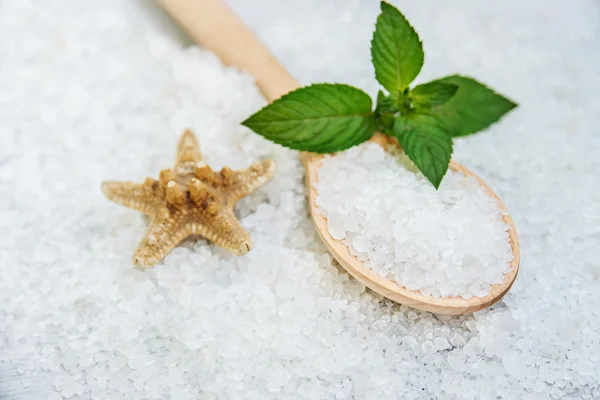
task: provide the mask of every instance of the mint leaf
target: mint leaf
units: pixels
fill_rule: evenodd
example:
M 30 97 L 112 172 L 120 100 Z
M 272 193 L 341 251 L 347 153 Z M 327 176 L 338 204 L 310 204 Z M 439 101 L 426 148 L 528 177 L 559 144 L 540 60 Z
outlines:
M 376 122 L 376 131 L 393 136 L 393 126 L 396 114 L 400 111 L 398 104 L 398 94 L 391 94 L 387 96 L 381 91 L 378 92 L 376 109 L 374 114 Z
M 371 45 L 371 52 L 376 78 L 382 86 L 392 93 L 404 90 L 416 77 L 420 71 L 423 64 L 424 56 L 422 45 L 416 32 L 401 13 L 388 3 L 381 1 L 381 13 L 378 18 Z
M 375 120 L 373 116 L 371 99 L 367 94 L 357 88 L 340 84 L 315 84 L 291 92 L 276 100 L 245 120 L 242 124 L 267 139 L 286 147 L 298 150 L 322 153 L 328 153 L 343 150 L 368 140 L 373 134 L 375 130 Z
M 415 164 L 423 174 L 434 186 L 437 190 L 448 168 L 452 152 L 452 138 L 446 133 L 444 125 L 440 120 L 433 116 L 426 114 L 416 113 L 412 113 L 405 116 L 398 116 L 395 121 L 394 126 L 394 134 L 398 139 L 400 144 L 407 155 Z
M 445 103 L 431 108 L 431 113 L 442 120 L 452 136 L 463 136 L 475 133 L 488 127 L 517 106 L 514 102 L 496 93 L 491 89 L 472 78 L 457 75 L 453 75 L 432 82 L 458 85 L 459 87 L 455 95 Z
M 398 96 L 393 94 L 386 97 L 382 91 L 378 92 L 376 109 L 378 113 L 396 113 L 400 111 L 398 105 Z
M 377 96 L 377 103 L 378 105 L 383 101 L 385 100 L 386 96 L 382 90 L 379 90 Z
M 454 84 L 437 81 L 434 81 L 419 85 L 410 91 L 410 97 L 415 108 L 428 108 L 444 104 L 454 96 L 458 89 L 458 85 Z

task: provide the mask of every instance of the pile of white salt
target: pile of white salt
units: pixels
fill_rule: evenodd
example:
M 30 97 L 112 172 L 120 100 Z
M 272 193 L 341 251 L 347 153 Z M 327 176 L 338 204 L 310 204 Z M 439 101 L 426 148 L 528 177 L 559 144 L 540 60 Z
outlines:
M 334 156 L 326 157 L 319 171 L 317 204 L 328 221 L 328 230 L 334 239 L 342 240 L 365 266 L 411 290 L 420 290 L 424 295 L 443 296 L 482 297 L 489 293 L 492 285 L 504 282 L 504 273 L 509 272 L 512 255 L 508 234 L 508 226 L 502 219 L 502 214 L 497 201 L 486 194 L 475 178 L 449 170 L 437 191 L 404 155 L 388 154 L 376 143 L 366 143 Z

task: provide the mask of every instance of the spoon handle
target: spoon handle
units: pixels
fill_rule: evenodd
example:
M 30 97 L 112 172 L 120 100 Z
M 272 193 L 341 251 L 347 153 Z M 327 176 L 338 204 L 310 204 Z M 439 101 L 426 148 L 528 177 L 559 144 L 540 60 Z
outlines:
M 249 72 L 254 78 L 259 89 L 266 99 L 270 102 L 299 87 L 298 83 L 277 60 L 267 48 L 223 0 L 159 0 L 164 9 L 182 26 L 193 39 L 214 53 L 226 64 Z

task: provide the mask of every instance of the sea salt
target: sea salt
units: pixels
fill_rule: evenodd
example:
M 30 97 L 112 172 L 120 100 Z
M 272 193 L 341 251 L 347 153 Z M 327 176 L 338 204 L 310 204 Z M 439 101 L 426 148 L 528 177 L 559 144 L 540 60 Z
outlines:
M 333 261 L 315 231 L 306 206 L 303 170 L 296 153 L 272 145 L 238 124 L 264 104 L 250 76 L 222 66 L 213 54 L 187 46 L 161 22 L 168 20 L 151 1 L 120 0 L 76 2 L 71 0 L 0 1 L 0 399 L 5 400 L 70 399 L 161 400 L 176 396 L 193 399 L 443 399 L 595 399 L 600 397 L 599 195 L 596 175 L 600 167 L 598 44 L 599 25 L 596 0 L 517 1 L 403 2 L 400 6 L 421 35 L 427 52 L 422 81 L 456 72 L 472 74 L 518 101 L 522 106 L 501 124 L 478 136 L 457 140 L 455 158 L 481 174 L 506 202 L 516 222 L 522 247 L 522 265 L 514 286 L 501 302 L 482 312 L 459 317 L 439 316 L 391 303 L 355 282 Z M 202 239 L 187 241 L 152 270 L 135 270 L 130 258 L 148 223 L 139 213 L 113 204 L 103 197 L 99 185 L 103 179 L 140 180 L 172 165 L 176 140 L 186 126 L 196 131 L 208 164 L 242 169 L 258 158 L 273 157 L 278 165 L 273 180 L 237 205 L 236 212 L 255 244 L 248 256 L 236 257 Z M 326 81 L 347 82 L 377 94 L 368 54 L 369 42 L 379 3 L 360 0 L 330 1 L 228 0 L 301 82 Z
M 411 290 L 419 290 L 426 295 L 449 297 L 459 296 L 468 299 L 474 296 L 483 297 L 491 290 L 492 285 L 502 283 L 513 257 L 508 236 L 508 226 L 502 219 L 502 213 L 497 202 L 486 194 L 474 178 L 449 170 L 438 191 L 418 172 L 405 155 L 387 153 L 376 143 L 366 143 L 343 152 L 325 158 L 318 174 L 316 203 L 328 221 L 328 229 L 332 237 L 348 245 L 351 253 L 382 277 L 388 278 Z

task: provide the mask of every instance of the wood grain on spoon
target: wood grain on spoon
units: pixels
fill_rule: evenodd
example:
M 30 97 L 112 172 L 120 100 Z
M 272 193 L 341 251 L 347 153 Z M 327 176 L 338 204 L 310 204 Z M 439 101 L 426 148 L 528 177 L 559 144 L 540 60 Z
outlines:
M 160 0 L 161 4 L 190 35 L 193 39 L 219 56 L 224 63 L 247 71 L 255 78 L 257 86 L 268 101 L 272 101 L 301 86 L 275 58 L 253 33 L 222 0 Z M 450 169 L 475 178 L 489 196 L 496 200 L 504 214 L 503 218 L 509 227 L 509 238 L 513 255 L 511 270 L 504 276 L 504 282 L 493 286 L 489 294 L 482 298 L 476 297 L 466 300 L 459 297 L 446 297 L 438 298 L 423 295 L 418 291 L 409 290 L 379 275 L 367 268 L 356 258 L 350 255 L 348 247 L 340 241 L 333 239 L 328 232 L 326 219 L 318 211 L 316 204 L 317 193 L 314 184 L 318 179 L 318 172 L 323 156 L 310 153 L 302 153 L 301 157 L 304 165 L 310 210 L 317 230 L 330 252 L 348 273 L 374 291 L 390 299 L 411 307 L 442 314 L 455 315 L 473 312 L 492 305 L 503 297 L 511 287 L 518 273 L 520 256 L 519 242 L 514 224 L 504 204 L 484 181 L 465 167 L 451 160 Z M 375 135 L 372 140 L 387 148 L 398 145 L 393 139 L 382 135 Z

